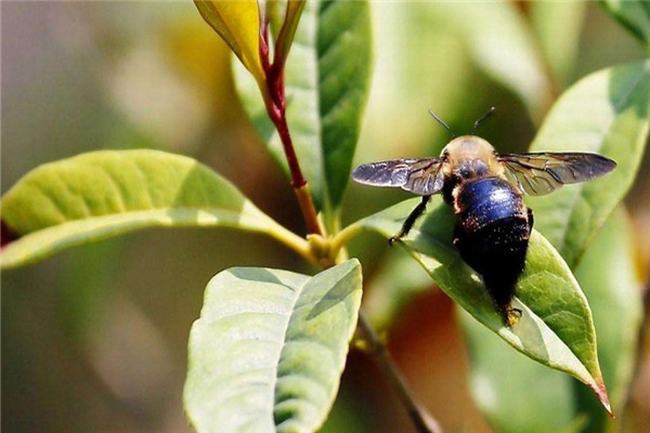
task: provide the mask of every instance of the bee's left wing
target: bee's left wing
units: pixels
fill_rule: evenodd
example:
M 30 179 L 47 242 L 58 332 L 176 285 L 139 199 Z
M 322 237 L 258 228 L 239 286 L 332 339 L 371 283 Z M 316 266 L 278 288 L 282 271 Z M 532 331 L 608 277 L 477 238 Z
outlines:
M 422 196 L 435 194 L 441 191 L 444 181 L 443 176 L 440 169 L 442 165 L 440 158 L 422 158 L 418 159 L 400 159 L 374 162 L 360 165 L 353 170 L 352 177 L 355 181 L 366 185 L 390 187 L 398 187 Z
M 617 165 L 613 160 L 597 154 L 589 153 L 528 153 L 526 154 L 504 154 L 498 155 L 498 159 L 502 164 L 505 170 L 506 177 L 523 191 L 531 195 L 541 195 L 549 193 L 563 185 L 586 181 L 605 174 L 614 169 Z

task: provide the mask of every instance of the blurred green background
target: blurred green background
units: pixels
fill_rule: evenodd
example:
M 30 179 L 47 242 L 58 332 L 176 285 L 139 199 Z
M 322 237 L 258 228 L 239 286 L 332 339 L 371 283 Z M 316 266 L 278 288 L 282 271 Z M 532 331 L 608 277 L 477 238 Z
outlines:
M 13 2 L 1 2 L 2 94 L 2 193 L 29 170 L 42 163 L 101 148 L 155 148 L 195 156 L 230 179 L 263 210 L 293 230 L 304 231 L 298 208 L 287 182 L 244 115 L 233 88 L 229 52 L 199 16 L 191 2 Z M 265 237 L 222 229 L 156 229 L 73 249 L 29 267 L 2 273 L 2 428 L 9 432 L 191 432 L 182 410 L 181 395 L 186 366 L 186 344 L 190 325 L 198 315 L 206 282 L 217 272 L 232 265 L 255 265 L 310 271 L 299 258 Z M 525 151 L 549 103 L 567 86 L 592 71 L 646 56 L 640 45 L 594 3 L 556 3 L 556 11 L 567 31 L 547 34 L 543 48 L 555 61 L 552 81 L 529 75 L 527 83 L 542 80 L 531 96 L 523 85 L 495 80 L 468 45 L 466 32 L 449 2 L 377 2 L 372 4 L 375 63 L 370 95 L 356 161 L 437 154 L 448 135 L 428 117 L 427 109 L 433 109 L 459 131 L 469 130 L 473 120 L 494 104 L 498 112 L 479 132 L 501 151 Z M 447 432 L 490 432 L 467 390 L 467 358 L 452 303 L 441 292 L 429 289 L 408 305 L 389 334 L 390 349 L 419 396 Z M 412 431 L 406 415 L 375 366 L 363 353 L 351 352 L 336 405 L 324 432 Z M 368 290 L 381 290 L 384 284 L 421 284 L 406 265 L 394 266 L 392 277 L 372 278 L 387 260 L 402 263 L 380 238 L 368 237 L 354 243 L 351 252 L 361 258 Z M 647 154 L 637 181 L 627 201 L 636 229 L 639 277 L 647 282 L 650 259 L 650 159 Z M 645 340 L 626 419 L 630 431 L 641 431 L 650 424 L 650 343 Z M 344 205 L 344 221 L 352 221 L 407 197 L 403 192 L 363 188 L 350 184 Z M 517 3 L 517 10 L 537 31 L 532 3 Z M 484 2 L 476 13 L 479 22 L 489 22 L 492 11 Z M 503 53 L 482 53 L 501 63 Z M 476 31 L 501 31 L 483 26 Z

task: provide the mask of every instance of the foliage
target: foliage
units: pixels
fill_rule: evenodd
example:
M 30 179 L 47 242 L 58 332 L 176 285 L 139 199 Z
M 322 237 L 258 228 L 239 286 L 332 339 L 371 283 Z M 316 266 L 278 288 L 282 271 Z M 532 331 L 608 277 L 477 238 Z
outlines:
M 534 432 L 561 431 L 579 431 L 589 426 L 589 431 L 610 431 L 617 428 L 616 421 L 604 415 L 589 396 L 583 395 L 570 379 L 531 363 L 512 351 L 504 351 L 499 341 L 464 313 L 461 320 L 467 339 L 472 366 L 471 389 L 478 403 L 498 431 L 513 432 L 524 430 Z M 611 398 L 613 412 L 620 415 L 623 411 L 636 353 L 636 334 L 641 316 L 640 281 L 634 270 L 634 256 L 630 248 L 632 231 L 627 215 L 619 208 L 609 219 L 576 269 L 576 276 L 585 289 L 593 312 L 595 325 L 599 336 L 598 354 Z
M 453 213 L 439 196 L 432 200 L 426 217 L 412 229 L 411 233 L 404 241 L 404 245 L 413 258 L 421 264 L 440 288 L 473 316 L 515 348 L 530 357 L 548 366 L 571 374 L 591 387 L 608 408 L 608 403 L 597 358 L 595 335 L 591 313 L 585 297 L 568 267 L 549 243 L 541 235 L 534 233 L 531 239 L 524 272 L 516 289 L 519 301 L 514 304 L 524 312 L 517 326 L 510 328 L 504 327 L 502 318 L 495 309 L 481 282 L 460 257 L 451 243 L 454 222 Z M 377 231 L 388 239 L 399 230 L 402 222 L 420 199 L 413 199 L 401 203 L 349 226 L 343 236 L 363 228 Z
M 185 390 L 185 404 L 189 417 L 199 432 L 223 431 L 234 432 L 307 432 L 316 430 L 324 420 L 338 388 L 338 378 L 343 370 L 348 343 L 355 328 L 361 297 L 361 266 L 353 259 L 311 277 L 286 271 L 263 268 L 232 268 L 217 274 L 208 284 L 201 316 L 194 324 L 190 333 L 188 378 Z
M 536 226 L 558 250 L 571 267 L 575 267 L 588 245 L 609 215 L 625 195 L 635 178 L 648 137 L 650 102 L 650 60 L 633 64 L 618 66 L 594 73 L 578 82 L 561 97 L 550 112 L 531 146 L 531 151 L 583 151 L 600 153 L 614 159 L 617 163 L 617 169 L 609 176 L 590 182 L 564 188 L 551 195 L 532 197 L 527 201 L 540 217 Z
M 606 10 L 628 30 L 646 46 L 646 48 L 650 48 L 650 6 L 647 2 L 643 1 L 609 0 L 599 0 Z
M 294 145 L 307 179 L 310 184 L 317 204 L 322 210 L 326 222 L 331 229 L 348 180 L 369 85 L 371 61 L 370 15 L 367 2 L 308 2 L 297 30 L 294 42 L 293 53 L 286 66 L 285 78 L 288 123 L 293 136 Z M 267 115 L 263 101 L 256 90 L 254 81 L 238 61 L 234 66 L 237 87 L 246 111 L 258 132 L 279 164 L 288 171 L 279 135 Z
M 443 15 L 444 19 L 463 41 L 472 54 L 473 61 L 491 77 L 516 93 L 526 105 L 532 117 L 536 120 L 540 119 L 550 103 L 549 95 L 553 92 L 552 80 L 544 71 L 543 60 L 537 51 L 532 33 L 524 18 L 517 10 L 514 2 L 459 2 L 445 7 L 436 8 L 435 12 Z
M 195 3 L 199 12 L 205 20 L 222 38 L 229 46 L 235 54 L 260 84 L 265 80 L 262 62 L 259 55 L 260 47 L 260 41 L 258 36 L 260 25 L 260 16 L 256 0 L 245 0 L 238 3 L 198 0 Z
M 226 179 L 192 158 L 151 150 L 99 151 L 43 165 L 28 173 L 2 197 L 3 246 L 0 263 L 4 269 L 29 264 L 69 247 L 149 227 L 226 227 L 262 233 L 278 240 L 320 270 L 312 276 L 268 268 L 232 268 L 218 273 L 208 284 L 201 314 L 190 334 L 185 409 L 198 432 L 314 432 L 323 424 L 335 399 L 348 348 L 360 313 L 362 277 L 358 259 L 347 259 L 351 239 L 368 230 L 390 239 L 419 199 L 409 199 L 341 228 L 341 209 L 370 87 L 372 48 L 370 7 L 367 1 L 254 1 L 232 2 L 196 0 L 198 12 L 236 54 L 235 72 L 237 91 L 255 129 L 272 154 L 289 175 L 309 232 L 306 236 L 295 234 L 265 214 Z M 614 426 L 583 386 L 575 386 L 570 375 L 589 387 L 607 411 L 622 410 L 635 356 L 634 336 L 642 318 L 630 251 L 631 229 L 620 204 L 636 176 L 650 128 L 650 60 L 613 66 L 583 78 L 554 100 L 574 58 L 581 8 L 575 7 L 572 21 L 560 24 L 552 6 L 534 6 L 531 25 L 510 1 L 491 4 L 461 4 L 438 11 L 462 38 L 476 64 L 519 97 L 535 122 L 545 119 L 530 148 L 536 151 L 593 151 L 617 160 L 619 170 L 602 180 L 566 187 L 550 196 L 529 198 L 537 217 L 514 305 L 524 313 L 515 327 L 506 327 L 477 275 L 463 262 L 451 242 L 455 215 L 439 196 L 432 199 L 428 211 L 400 245 L 435 284 L 457 303 L 471 359 L 471 385 L 478 404 L 496 431 L 603 431 Z M 647 45 L 649 23 L 646 3 L 603 1 L 606 9 Z M 383 301 L 374 319 L 385 330 L 424 280 L 409 276 L 403 289 Z M 554 54 L 549 36 L 556 28 L 566 35 L 564 56 Z M 372 335 L 360 336 L 360 346 L 373 339 Z M 506 350 L 502 340 L 517 350 Z
M 302 241 L 263 213 L 249 201 L 229 182 L 202 164 L 190 158 L 151 150 L 132 150 L 128 151 L 97 151 L 41 166 L 29 173 L 2 197 L 3 220 L 20 238 L 4 248 L 0 257 L 0 264 L 5 268 L 21 265 L 46 257 L 67 247 L 153 226 L 225 226 L 266 233 L 298 243 Z

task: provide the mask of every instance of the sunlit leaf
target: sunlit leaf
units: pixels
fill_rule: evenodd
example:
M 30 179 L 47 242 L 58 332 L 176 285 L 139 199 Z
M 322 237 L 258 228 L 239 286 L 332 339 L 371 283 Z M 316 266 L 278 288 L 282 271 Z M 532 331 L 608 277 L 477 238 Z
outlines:
M 546 74 L 541 55 L 528 25 L 517 9 L 515 2 L 505 1 L 495 2 L 431 2 L 435 12 L 439 14 L 449 26 L 450 31 L 455 31 L 462 39 L 469 50 L 475 63 L 493 79 L 512 91 L 524 102 L 534 120 L 540 120 L 551 101 L 552 86 Z
M 204 19 L 222 38 L 230 47 L 245 67 L 253 76 L 258 83 L 264 82 L 265 76 L 260 57 L 260 14 L 257 0 L 242 0 L 234 1 L 212 0 L 194 0 L 195 5 Z
M 500 342 L 475 321 L 463 315 L 462 323 L 467 340 L 471 364 L 471 391 L 479 406 L 497 432 L 530 432 L 567 431 L 588 426 L 590 432 L 606 432 L 617 422 L 605 414 L 594 398 L 568 378 L 529 362 L 513 351 L 504 351 Z M 604 377 L 609 389 L 613 411 L 617 416 L 622 413 L 633 368 L 636 351 L 636 339 L 641 317 L 641 283 L 634 269 L 635 258 L 632 249 L 632 228 L 624 211 L 620 208 L 609 219 L 585 254 L 576 274 L 589 300 L 599 340 L 598 353 Z
M 233 268 L 219 273 L 208 284 L 201 316 L 193 325 L 189 342 L 189 367 L 184 394 L 185 408 L 197 432 L 311 433 L 320 427 L 330 409 L 337 391 L 348 348 L 348 343 L 355 329 L 361 297 L 361 269 L 357 260 L 350 260 L 311 277 L 286 271 L 262 268 Z
M 634 230 L 627 213 L 620 207 L 610 217 L 587 250 L 575 273 L 585 291 L 593 312 L 596 330 L 599 338 L 598 351 L 604 377 L 608 386 L 615 414 L 622 414 L 627 398 L 636 360 L 639 328 L 642 320 L 642 287 L 643 283 L 636 266 L 637 260 L 634 248 Z M 582 390 L 578 387 L 578 412 L 590 414 L 590 431 L 608 431 L 618 420 L 613 420 L 598 410 L 597 404 L 591 396 L 583 394 Z
M 559 85 L 565 86 L 569 81 L 574 70 L 574 66 L 578 53 L 581 31 L 587 3 L 581 0 L 561 1 L 563 2 L 546 1 L 530 2 L 530 19 L 538 40 L 540 48 Z
M 98 151 L 43 165 L 28 173 L 1 198 L 2 222 L 21 237 L 2 248 L 0 263 L 3 268 L 16 266 L 38 260 L 70 246 L 106 238 L 138 229 L 156 226 L 225 226 L 266 233 L 280 239 L 290 240 L 296 237 L 263 213 L 249 201 L 229 182 L 202 164 L 190 158 L 153 150 L 131 150 L 127 151 Z
M 650 4 L 645 0 L 599 0 L 606 11 L 618 21 L 624 27 L 649 48 L 650 48 Z
M 571 267 L 575 266 L 591 240 L 610 214 L 625 195 L 635 178 L 648 137 L 650 125 L 650 60 L 606 69 L 590 75 L 577 83 L 562 96 L 549 114 L 531 146 L 531 151 L 584 151 L 600 153 L 616 161 L 618 165 L 615 170 L 602 178 L 588 182 L 564 187 L 550 195 L 531 197 L 527 200 L 538 216 L 535 221 L 536 227 L 557 249 Z
M 287 98 L 287 117 L 294 144 L 304 173 L 311 186 L 317 205 L 325 211 L 326 223 L 331 226 L 332 216 L 339 204 L 348 181 L 353 156 L 359 132 L 361 118 L 368 90 L 371 53 L 370 19 L 367 1 L 348 1 L 325 2 L 309 1 L 304 8 L 286 67 L 285 81 Z M 266 110 L 254 84 L 241 68 L 235 67 L 236 86 L 245 108 L 263 141 L 267 142 L 272 153 L 279 163 L 286 169 L 286 162 L 279 138 L 266 114 Z
M 373 82 L 369 91 L 368 108 L 364 116 L 364 125 L 355 154 L 355 160 L 359 162 L 381 159 L 439 153 L 448 135 L 444 129 L 434 124 L 428 112 L 429 108 L 438 113 L 454 126 L 464 123 L 459 121 L 472 106 L 479 110 L 485 104 L 495 104 L 491 96 L 486 103 L 483 94 L 476 86 L 476 71 L 460 39 L 443 25 L 445 21 L 432 12 L 434 2 L 372 2 L 371 9 L 373 32 Z
M 525 313 L 513 328 L 505 327 L 480 279 L 462 260 L 451 242 L 455 218 L 449 206 L 445 205 L 440 197 L 435 197 L 430 204 L 429 211 L 416 225 L 402 245 L 427 271 L 442 290 L 481 323 L 494 332 L 517 350 L 547 366 L 570 374 L 589 386 L 597 395 L 605 407 L 610 409 L 596 353 L 596 338 L 591 312 L 583 292 L 566 264 L 547 240 L 534 230 L 531 238 L 526 261 L 526 268 L 517 285 L 514 305 Z M 383 211 L 359 221 L 343 231 L 341 237 L 360 229 L 368 229 L 376 231 L 388 238 L 399 230 L 403 221 L 420 199 L 405 201 Z
M 465 312 L 459 310 L 460 322 L 463 328 L 470 361 L 469 385 L 472 396 L 494 431 L 500 433 L 542 433 L 555 432 L 568 433 L 580 431 L 586 421 L 582 418 L 576 418 L 576 405 L 572 380 L 561 373 L 532 362 L 521 354 L 511 350 L 504 350 L 503 343 L 500 339 Z

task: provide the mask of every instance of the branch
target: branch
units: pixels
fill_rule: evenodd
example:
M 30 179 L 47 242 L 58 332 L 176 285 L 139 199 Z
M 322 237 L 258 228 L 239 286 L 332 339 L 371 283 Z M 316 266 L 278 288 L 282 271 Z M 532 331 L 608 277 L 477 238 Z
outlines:
M 262 62 L 262 66 L 266 76 L 266 88 L 268 96 L 264 98 L 268 116 L 274 124 L 281 140 L 291 176 L 291 184 L 299 204 L 309 233 L 323 235 L 323 231 L 321 227 L 308 183 L 302 172 L 293 144 L 286 118 L 286 104 L 284 78 L 284 59 L 274 59 L 274 63 L 270 63 L 270 50 L 268 42 L 268 23 L 264 22 L 261 29 L 260 40 L 260 55 Z
M 365 316 L 364 312 L 360 312 L 359 319 L 359 325 L 365 335 L 366 341 L 370 346 L 370 350 L 395 389 L 398 393 L 398 396 L 405 407 L 418 433 L 443 433 L 439 424 L 418 401 L 417 402 L 403 375 L 372 327 Z
M 291 175 L 291 184 L 296 195 L 309 232 L 313 234 L 324 235 L 321 227 L 307 181 L 302 173 L 292 140 L 286 119 L 286 104 L 284 80 L 284 59 L 274 59 L 274 63 L 270 63 L 270 48 L 268 42 L 268 22 L 262 22 L 260 37 L 260 55 L 262 62 L 262 66 L 266 76 L 265 103 L 268 115 L 275 126 L 281 140 Z M 415 399 L 402 374 L 362 312 L 359 317 L 359 325 L 366 336 L 366 340 L 380 365 L 396 390 L 415 426 L 418 433 L 443 433 L 438 423 Z

